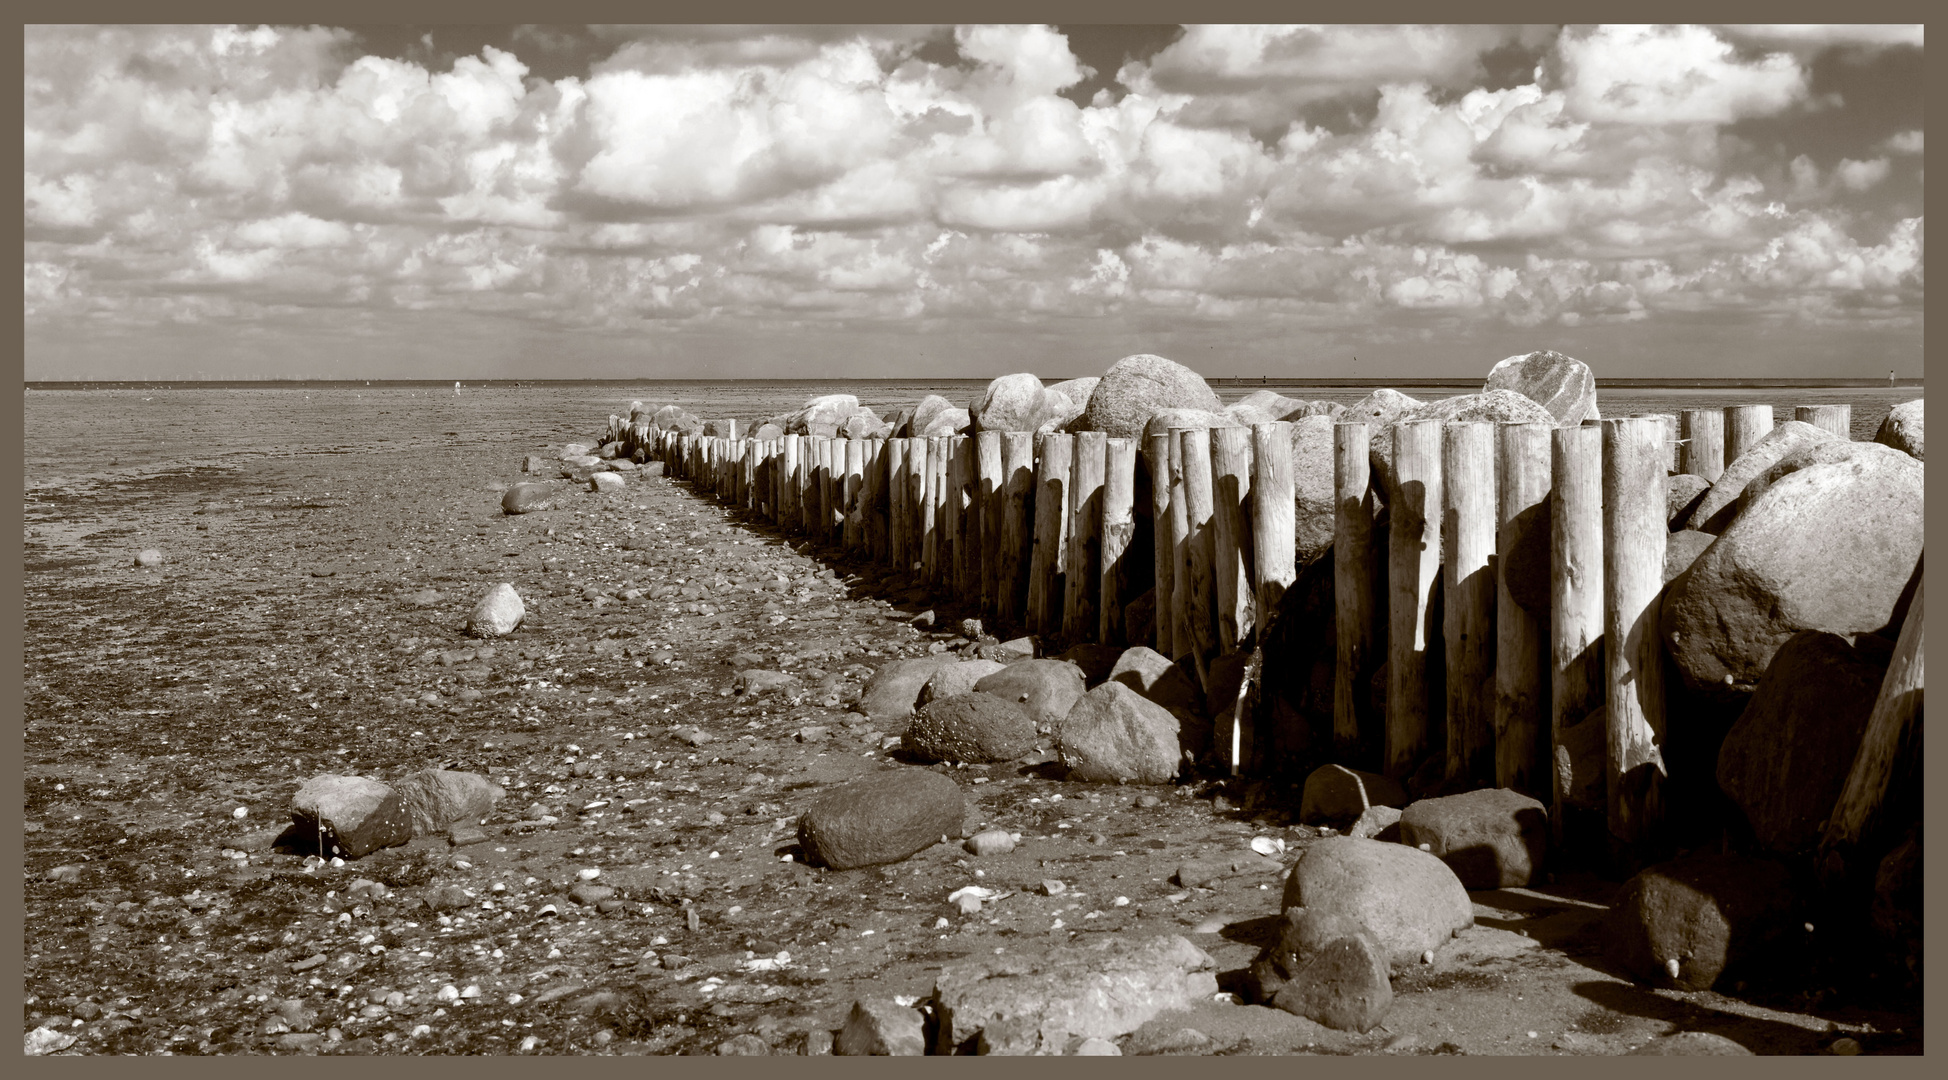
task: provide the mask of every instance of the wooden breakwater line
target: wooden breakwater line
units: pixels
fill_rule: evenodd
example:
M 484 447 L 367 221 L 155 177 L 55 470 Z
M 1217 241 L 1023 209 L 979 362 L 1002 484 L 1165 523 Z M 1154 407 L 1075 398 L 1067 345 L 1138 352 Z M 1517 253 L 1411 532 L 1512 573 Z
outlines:
M 1687 471 L 1711 480 L 1773 427 L 1770 405 L 1745 405 L 1558 425 L 1539 423 L 1412 421 L 1377 430 L 1359 421 L 1334 425 L 1333 593 L 1336 643 L 1332 736 L 1345 757 L 1376 745 L 1384 773 L 1402 780 L 1427 758 L 1441 717 L 1445 777 L 1466 787 L 1509 787 L 1544 800 L 1561 827 L 1563 730 L 1606 706 L 1604 816 L 1614 837 L 1638 841 L 1658 823 L 1666 706 L 1657 619 L 1669 525 L 1667 475 Z M 670 473 L 781 527 L 951 592 L 976 608 L 991 627 L 1026 630 L 1047 643 L 1143 644 L 1193 668 L 1208 694 L 1218 659 L 1247 648 L 1298 574 L 1291 424 L 1175 429 L 1139 440 L 1083 434 L 1000 432 L 898 439 L 789 434 L 756 440 L 726 420 L 688 431 L 657 431 L 639 414 L 611 418 L 605 437 L 621 453 L 662 460 Z M 1800 406 L 1793 417 L 1850 439 L 1849 405 Z M 1444 701 L 1430 700 L 1430 644 L 1442 641 Z M 1147 490 L 1149 560 L 1139 566 L 1137 493 Z M 1392 477 L 1384 481 L 1371 472 L 1373 436 L 1385 440 Z M 1385 714 L 1375 715 L 1365 689 L 1385 664 Z M 1230 728 L 1230 765 L 1249 759 L 1250 731 Z M 1384 547 L 1386 592 L 1378 596 L 1375 550 Z M 1435 584 L 1443 585 L 1442 625 L 1433 622 Z M 1129 625 L 1146 593 L 1154 615 Z M 1384 508 L 1384 545 L 1373 535 Z

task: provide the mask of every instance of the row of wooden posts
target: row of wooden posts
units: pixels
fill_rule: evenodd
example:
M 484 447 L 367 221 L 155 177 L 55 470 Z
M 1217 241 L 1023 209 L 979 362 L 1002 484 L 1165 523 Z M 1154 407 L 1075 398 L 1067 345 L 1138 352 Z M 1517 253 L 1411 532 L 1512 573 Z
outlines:
M 1678 470 L 1713 479 L 1774 426 L 1771 406 L 1745 405 L 1554 426 L 1546 423 L 1408 422 L 1390 427 L 1392 483 L 1379 492 L 1370 475 L 1368 423 L 1335 424 L 1334 596 L 1337 641 L 1333 737 L 1340 750 L 1379 743 L 1383 772 L 1404 780 L 1434 745 L 1431 717 L 1445 715 L 1445 770 L 1468 786 L 1511 787 L 1562 807 L 1554 760 L 1563 729 L 1608 704 L 1606 768 L 1608 829 L 1624 843 L 1642 838 L 1659 817 L 1665 704 L 1657 616 L 1668 530 L 1667 474 Z M 610 437 L 662 460 L 671 471 L 788 529 L 859 554 L 972 602 L 994 624 L 1069 643 L 1148 644 L 1175 661 L 1188 657 L 1208 690 L 1216 658 L 1244 647 L 1296 577 L 1294 477 L 1289 423 L 1168 431 L 1139 441 L 1090 432 L 863 439 L 790 434 L 771 439 L 654 431 L 644 422 L 612 417 Z M 1147 569 L 1130 565 L 1140 448 L 1150 477 L 1154 561 Z M 1371 535 L 1382 503 L 1390 507 L 1385 612 L 1375 612 Z M 1547 574 L 1548 615 L 1531 612 L 1510 597 L 1510 572 Z M 1149 641 L 1130 641 L 1125 609 L 1154 583 L 1155 616 Z M 1849 436 L 1850 407 L 1844 404 L 1798 407 L 1794 418 Z M 1445 646 L 1445 703 L 1429 702 L 1428 646 L 1440 634 Z M 1383 660 L 1387 668 L 1384 717 L 1372 716 L 1366 687 Z M 1231 764 L 1249 757 L 1249 732 L 1232 727 Z M 1443 625 L 1432 623 L 1435 581 L 1443 581 Z M 1525 546 L 1549 556 L 1522 562 L 1502 556 Z

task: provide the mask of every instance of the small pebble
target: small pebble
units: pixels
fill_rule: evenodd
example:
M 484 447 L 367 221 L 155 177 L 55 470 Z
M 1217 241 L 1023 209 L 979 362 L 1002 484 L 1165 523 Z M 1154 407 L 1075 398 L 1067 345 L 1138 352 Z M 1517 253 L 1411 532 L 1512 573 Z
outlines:
M 238 820 L 246 818 L 248 814 L 248 808 L 240 806 L 232 810 L 232 817 Z
M 973 855 L 981 856 L 1005 854 L 1014 850 L 1016 845 L 1014 837 L 1007 830 L 997 829 L 987 829 L 968 837 L 962 846 Z
M 578 872 L 578 877 L 584 881 L 592 881 L 598 878 L 601 874 L 601 870 L 597 868 L 584 868 Z

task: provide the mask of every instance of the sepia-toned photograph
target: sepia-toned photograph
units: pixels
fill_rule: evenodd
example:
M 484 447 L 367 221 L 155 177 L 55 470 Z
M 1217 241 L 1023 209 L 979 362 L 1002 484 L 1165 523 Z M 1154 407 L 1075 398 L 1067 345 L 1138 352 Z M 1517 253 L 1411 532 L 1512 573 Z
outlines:
M 22 1017 L 26 1056 L 1510 1056 L 1923 1054 L 1923 29 L 1915 25 L 24 25 Z

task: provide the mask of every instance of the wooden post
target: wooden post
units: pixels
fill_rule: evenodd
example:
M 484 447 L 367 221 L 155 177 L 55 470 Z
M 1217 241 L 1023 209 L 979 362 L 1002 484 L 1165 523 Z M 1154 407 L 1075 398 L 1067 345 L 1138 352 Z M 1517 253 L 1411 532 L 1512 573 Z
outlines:
M 1134 643 L 1128 641 L 1124 607 L 1131 599 L 1127 594 L 1128 568 L 1126 564 L 1127 552 L 1135 531 L 1133 504 L 1135 471 L 1138 445 L 1135 439 L 1107 438 L 1105 444 L 1105 471 L 1102 500 L 1100 570 L 1098 592 L 1099 613 L 1097 635 L 1098 643 L 1121 648 Z
M 946 436 L 944 445 L 947 451 L 947 478 L 944 504 L 947 516 L 946 543 L 948 573 L 947 580 L 956 598 L 971 598 L 978 593 L 978 567 L 971 587 L 966 560 L 970 550 L 966 532 L 973 516 L 968 511 L 966 498 L 971 450 L 968 439 L 957 436 Z
M 1370 546 L 1375 510 L 1370 478 L 1370 433 L 1366 423 L 1356 422 L 1334 425 L 1335 505 L 1333 557 L 1336 650 L 1333 737 L 1334 751 L 1343 760 L 1352 758 L 1372 729 L 1369 691 L 1373 650 L 1374 569 Z
M 1040 436 L 1035 485 L 1035 510 L 1028 605 L 1028 620 L 1031 632 L 1049 639 L 1059 633 L 1066 581 L 1066 520 L 1069 510 L 1067 490 L 1072 462 L 1074 436 L 1052 433 Z
M 1173 605 L 1175 568 L 1177 557 L 1172 522 L 1172 438 L 1167 432 L 1145 437 L 1146 462 L 1151 480 L 1154 563 L 1153 615 L 1153 639 L 1155 650 L 1167 657 L 1175 657 Z
M 1715 483 L 1723 471 L 1726 463 L 1725 448 L 1724 409 L 1684 409 L 1681 415 L 1681 432 L 1680 471 L 1700 476 Z
M 1208 694 L 1212 688 L 1209 667 L 1217 652 L 1215 512 L 1209 429 L 1173 429 L 1181 448 L 1186 514 L 1185 544 L 1187 559 L 1181 570 L 1185 571 L 1184 625 L 1188 628 L 1192 656 L 1202 689 Z
M 754 511 L 759 510 L 761 501 L 757 485 L 760 447 L 756 439 L 747 438 L 742 441 L 742 462 L 739 480 L 739 505 Z
M 952 444 L 951 436 L 930 436 L 930 484 L 934 506 L 935 521 L 933 549 L 936 557 L 928 580 L 937 585 L 946 585 L 952 581 L 951 561 L 953 553 L 950 516 L 948 510 Z
M 1485 422 L 1454 422 L 1444 427 L 1441 471 L 1444 496 L 1444 616 L 1446 708 L 1446 778 L 1464 783 L 1467 790 L 1491 785 L 1496 779 L 1496 627 L 1510 613 L 1497 605 L 1495 553 L 1497 549 L 1496 424 Z
M 1383 770 L 1388 777 L 1403 781 L 1417 768 L 1431 741 L 1427 675 L 1427 655 L 1432 632 L 1431 595 L 1441 568 L 1440 514 L 1443 504 L 1442 477 L 1440 473 L 1442 421 L 1428 420 L 1393 425 L 1395 483 L 1390 507 L 1389 580 L 1389 614 L 1387 720 Z
M 1036 498 L 1033 434 L 1026 432 L 1005 432 L 1002 437 L 1004 483 L 1001 539 L 999 617 L 1003 625 L 1012 629 L 1025 624 L 1026 601 L 1032 564 L 1031 549 L 1034 533 L 1034 518 Z
M 838 437 L 821 437 L 818 446 L 820 516 L 816 538 L 818 543 L 822 545 L 832 542 L 834 531 L 834 523 L 840 513 L 839 498 L 840 482 L 835 482 L 837 471 L 834 466 L 834 457 L 838 447 Z
M 1771 431 L 1774 425 L 1772 406 L 1767 403 L 1725 407 L 1725 461 L 1728 466 Z
M 1250 519 L 1250 494 L 1252 470 L 1252 431 L 1244 427 L 1211 428 L 1209 439 L 1212 461 L 1214 588 L 1214 621 L 1217 633 L 1217 655 L 1234 652 L 1251 638 L 1255 622 L 1251 569 L 1255 566 Z
M 1256 622 L 1261 631 L 1296 576 L 1295 474 L 1291 451 L 1291 423 L 1279 421 L 1254 425 L 1252 432 L 1251 522 L 1254 569 Z
M 1169 429 L 1170 535 L 1173 562 L 1170 607 L 1172 645 L 1171 660 L 1177 661 L 1192 657 L 1195 652 L 1195 643 L 1190 630 L 1191 587 L 1190 578 L 1191 542 L 1189 505 L 1185 474 L 1183 428 Z
M 1100 607 L 1104 545 L 1103 524 L 1104 487 L 1107 462 L 1107 436 L 1098 431 L 1076 433 L 1069 488 L 1068 542 L 1062 635 L 1072 644 L 1097 638 L 1101 620 Z
M 999 596 L 1001 539 L 1006 483 L 1002 466 L 1001 433 L 983 430 L 974 436 L 978 474 L 977 505 L 979 509 L 977 549 L 980 560 L 980 611 L 991 619 L 999 614 Z
M 1549 690 L 1545 682 L 1549 649 L 1543 619 L 1514 601 L 1509 584 L 1510 572 L 1543 573 L 1548 564 L 1521 566 L 1504 556 L 1497 561 L 1494 721 L 1496 785 L 1542 799 L 1550 794 Z M 1496 543 L 1498 552 L 1546 551 L 1551 475 L 1551 434 L 1555 427 L 1548 423 L 1499 424 L 1498 441 L 1499 516 Z M 1675 437 L 1675 418 L 1663 417 L 1660 432 Z M 1670 443 L 1664 443 L 1667 464 Z
M 850 550 L 857 550 L 863 546 L 864 530 L 864 512 L 863 503 L 865 447 L 863 439 L 849 437 L 844 440 L 844 477 L 845 481 L 844 504 L 846 513 L 844 529 L 844 546 Z
M 1550 666 L 1549 672 L 1551 731 L 1551 828 L 1561 839 L 1565 786 L 1570 777 L 1563 730 L 1586 719 L 1604 704 L 1606 677 L 1602 659 L 1604 614 L 1603 508 L 1603 440 L 1599 427 L 1555 428 L 1552 437 Z M 1722 419 L 1722 413 L 1704 410 L 1704 415 Z
M 1794 407 L 1794 419 L 1826 430 L 1845 439 L 1851 440 L 1851 405 L 1846 403 Z
M 909 486 L 907 478 L 907 440 L 903 438 L 889 438 L 885 445 L 888 512 L 887 524 L 888 558 L 890 567 L 903 574 L 908 567 L 910 558 L 908 548 Z
M 907 441 L 908 493 L 909 516 L 908 521 L 908 564 L 902 571 L 917 576 L 923 574 L 925 566 L 926 539 L 933 526 L 932 514 L 933 508 L 927 488 L 927 481 L 930 469 L 927 440 L 923 437 L 909 437 Z
M 1667 538 L 1663 426 L 1652 418 L 1607 419 L 1603 424 L 1605 627 L 1606 690 L 1609 720 L 1606 759 L 1609 832 L 1620 841 L 1632 845 L 1649 837 L 1662 819 L 1662 788 L 1666 771 L 1660 751 L 1665 729 L 1663 680 L 1657 619 Z
M 941 457 L 938 437 L 920 436 L 925 452 L 925 467 L 918 479 L 921 503 L 920 574 L 923 581 L 931 586 L 938 580 L 939 558 L 938 542 L 941 521 L 940 506 L 941 502 L 938 476 Z
M 1869 873 L 1873 864 L 1859 857 L 1863 847 L 1869 855 L 1877 853 L 1890 793 L 1918 778 L 1903 772 L 1918 768 L 1922 737 L 1924 685 L 1923 586 L 1918 574 L 1915 588 L 1892 658 L 1840 796 L 1830 816 L 1820 844 L 1819 872 L 1823 881 L 1834 886 Z

